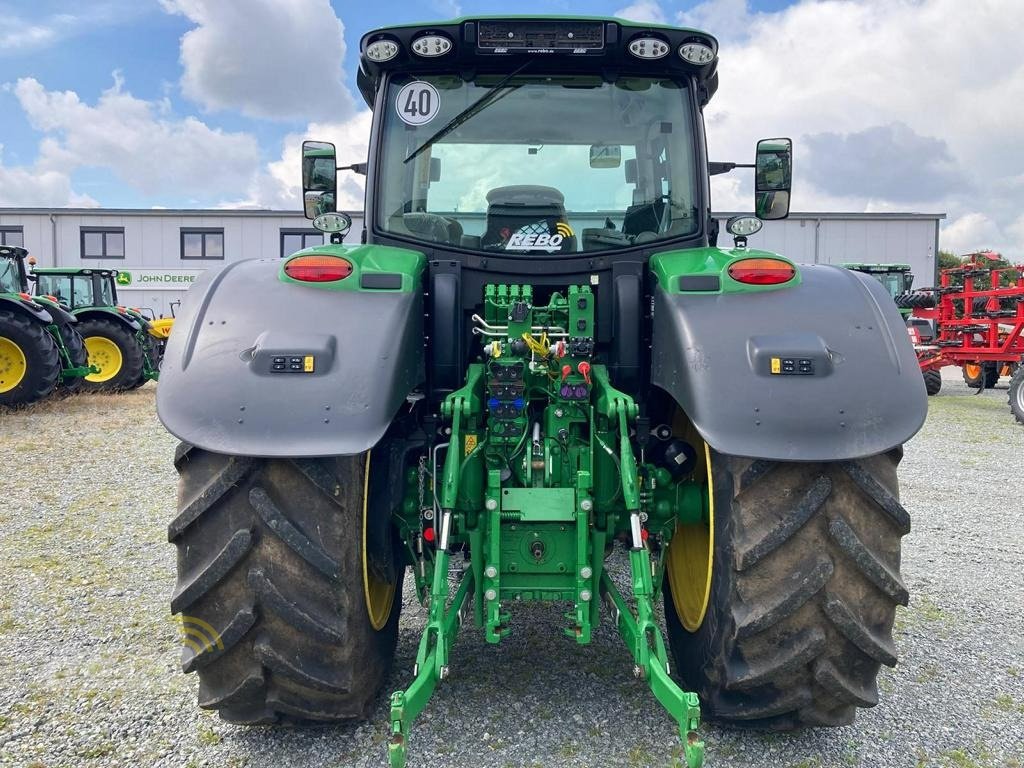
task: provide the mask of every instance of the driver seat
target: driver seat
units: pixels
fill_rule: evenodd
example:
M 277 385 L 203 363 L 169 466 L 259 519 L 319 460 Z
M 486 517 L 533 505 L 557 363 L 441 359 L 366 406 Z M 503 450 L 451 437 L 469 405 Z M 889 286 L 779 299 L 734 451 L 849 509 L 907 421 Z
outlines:
M 549 252 L 576 252 L 576 237 L 567 220 L 563 194 L 555 188 L 536 185 L 514 185 L 492 189 L 487 195 L 486 229 L 481 239 L 481 247 L 490 250 L 509 250 Z M 534 247 L 508 248 L 511 239 L 516 234 L 555 237 L 561 238 L 556 246 L 551 247 L 543 245 Z

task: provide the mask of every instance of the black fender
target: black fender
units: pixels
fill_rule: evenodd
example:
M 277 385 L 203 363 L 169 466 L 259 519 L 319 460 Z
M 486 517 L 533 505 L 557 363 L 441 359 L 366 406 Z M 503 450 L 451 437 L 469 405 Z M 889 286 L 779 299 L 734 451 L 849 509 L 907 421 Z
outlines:
M 408 291 L 331 290 L 308 284 L 283 282 L 279 279 L 280 259 L 235 261 L 219 271 L 206 271 L 189 289 L 168 340 L 157 393 L 157 413 L 168 430 L 182 440 L 213 452 L 264 457 L 307 457 L 358 454 L 377 444 L 411 392 L 424 381 L 423 297 L 419 285 Z
M 732 455 L 794 461 L 833 461 L 865 457 L 899 446 L 920 430 L 927 413 L 927 398 L 919 366 L 904 322 L 891 297 L 875 279 L 842 268 L 822 265 L 799 265 L 803 281 L 797 286 L 772 290 L 707 295 L 670 293 L 658 286 L 653 304 L 652 382 L 669 393 L 689 417 L 702 437 L 717 451 Z
M 45 325 L 49 325 L 54 322 L 53 318 L 49 311 L 43 306 L 33 301 L 26 300 L 9 295 L 0 295 L 0 310 L 6 310 L 39 322 Z
M 51 315 L 53 323 L 63 326 L 76 323 L 78 319 L 71 312 L 65 309 L 58 303 L 41 296 L 34 296 L 33 301 L 45 307 L 47 312 Z
M 125 313 L 122 313 L 113 308 L 99 307 L 91 307 L 75 311 L 75 316 L 80 320 L 90 320 L 92 319 L 110 321 L 115 321 L 121 323 L 133 333 L 139 331 L 142 327 L 137 320 Z

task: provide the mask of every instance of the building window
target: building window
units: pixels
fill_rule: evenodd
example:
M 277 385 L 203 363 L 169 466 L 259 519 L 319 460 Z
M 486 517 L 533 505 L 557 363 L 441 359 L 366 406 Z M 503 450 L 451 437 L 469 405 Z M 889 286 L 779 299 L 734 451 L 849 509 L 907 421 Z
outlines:
M 23 227 L 9 227 L 0 227 L 0 246 L 5 246 L 24 247 Z
M 318 246 L 323 244 L 324 241 L 322 233 L 316 230 L 290 229 L 281 229 L 281 258 L 287 257 L 302 249 Z
M 224 260 L 224 228 L 194 228 L 186 229 L 182 228 L 181 233 L 181 259 L 186 260 Z
M 82 227 L 80 231 L 81 245 L 81 256 L 84 260 L 88 258 L 105 259 L 124 259 L 125 251 L 124 228 L 98 227 Z

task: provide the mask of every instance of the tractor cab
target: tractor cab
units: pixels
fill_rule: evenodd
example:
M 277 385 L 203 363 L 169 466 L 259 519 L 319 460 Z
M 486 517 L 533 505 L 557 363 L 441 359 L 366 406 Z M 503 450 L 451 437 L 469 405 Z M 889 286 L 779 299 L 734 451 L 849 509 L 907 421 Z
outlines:
M 366 175 L 365 227 L 361 242 L 419 252 L 427 256 L 427 333 L 451 350 L 431 357 L 431 398 L 437 402 L 461 384 L 466 365 L 478 349 L 472 318 L 480 314 L 486 286 L 529 279 L 540 302 L 570 285 L 589 284 L 595 296 L 594 342 L 619 386 L 635 387 L 643 377 L 640 351 L 646 343 L 641 311 L 650 257 L 660 252 L 697 250 L 717 244 L 718 225 L 711 215 L 709 175 L 743 167 L 756 169 L 756 209 L 763 220 L 788 216 L 792 147 L 788 138 L 760 141 L 753 164 L 717 163 L 712 172 L 707 159 L 702 111 L 718 88 L 716 39 L 692 29 L 654 28 L 625 21 L 483 18 L 429 26 L 380 29 L 362 37 L 358 85 L 374 115 L 369 160 L 337 169 L 333 145 L 318 140 L 304 143 L 302 173 L 306 216 L 339 243 L 348 218 L 336 212 L 337 170 Z M 761 224 L 751 215 L 735 234 L 743 246 Z M 720 276 L 725 260 L 708 264 L 707 286 Z
M 869 275 L 881 283 L 886 290 L 894 299 L 901 294 L 911 290 L 914 278 L 909 264 L 879 264 L 847 263 L 840 265 L 848 269 Z
M 86 308 L 109 307 L 117 307 L 116 280 L 117 271 L 108 269 L 92 269 L 35 268 L 31 277 L 35 282 L 35 294 L 54 296 L 60 302 L 74 311 Z
M 21 294 L 28 293 L 28 280 L 25 265 L 25 260 L 28 254 L 24 248 L 13 246 L 0 246 L 0 294 Z

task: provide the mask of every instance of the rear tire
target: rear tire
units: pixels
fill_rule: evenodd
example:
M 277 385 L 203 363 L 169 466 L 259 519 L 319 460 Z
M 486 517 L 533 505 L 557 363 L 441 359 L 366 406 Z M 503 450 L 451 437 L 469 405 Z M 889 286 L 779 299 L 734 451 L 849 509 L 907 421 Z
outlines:
M 1009 388 L 1008 398 L 1011 411 L 1018 422 L 1024 425 L 1024 365 L 1018 365 L 1010 381 Z
M 910 530 L 909 516 L 897 499 L 896 468 L 903 451 L 899 449 L 857 461 L 810 464 L 754 460 L 711 454 L 714 508 L 714 557 L 710 595 L 703 621 L 692 633 L 683 626 L 666 578 L 665 607 L 667 628 L 676 668 L 687 687 L 700 695 L 703 710 L 712 718 L 748 727 L 782 729 L 806 726 L 836 726 L 852 723 L 857 707 L 873 707 L 878 701 L 876 678 L 881 664 L 896 665 L 896 654 L 891 632 L 897 605 L 907 605 L 908 593 L 899 576 L 900 538 Z
M 967 363 L 962 366 L 962 372 L 963 378 L 968 387 L 976 389 L 983 387 L 986 389 L 994 388 L 999 379 L 999 366 L 994 363 Z
M 926 389 L 927 395 L 932 396 L 938 394 L 941 389 L 942 381 L 940 370 L 927 370 L 922 373 Z
M 311 720 L 332 721 L 365 718 L 388 672 L 395 650 L 404 566 L 395 566 L 393 545 L 388 552 L 394 599 L 385 604 L 381 629 L 375 629 L 368 615 L 362 553 L 363 507 L 366 455 L 317 459 L 262 459 L 215 454 L 182 444 L 174 461 L 180 474 L 178 517 L 169 525 L 169 538 L 178 549 L 178 579 L 171 612 L 182 615 L 186 639 L 181 663 L 185 672 L 197 672 L 200 679 L 199 706 L 217 710 L 224 720 L 245 724 Z M 199 640 L 196 629 L 210 641 Z
M 44 326 L 23 316 L 9 312 L 0 312 L 0 407 L 10 407 L 30 404 L 44 398 L 53 392 L 60 377 L 60 356 L 56 344 Z
M 122 391 L 132 388 L 143 374 L 143 351 L 134 335 L 129 328 L 119 322 L 100 319 L 88 319 L 80 322 L 78 329 L 82 336 L 88 349 L 94 338 L 103 346 L 111 344 L 115 347 L 119 356 L 111 349 L 109 354 L 104 350 L 103 357 L 89 356 L 89 362 L 96 365 L 100 369 L 99 373 L 91 374 L 83 379 L 81 385 L 82 391 L 99 392 L 113 392 Z

